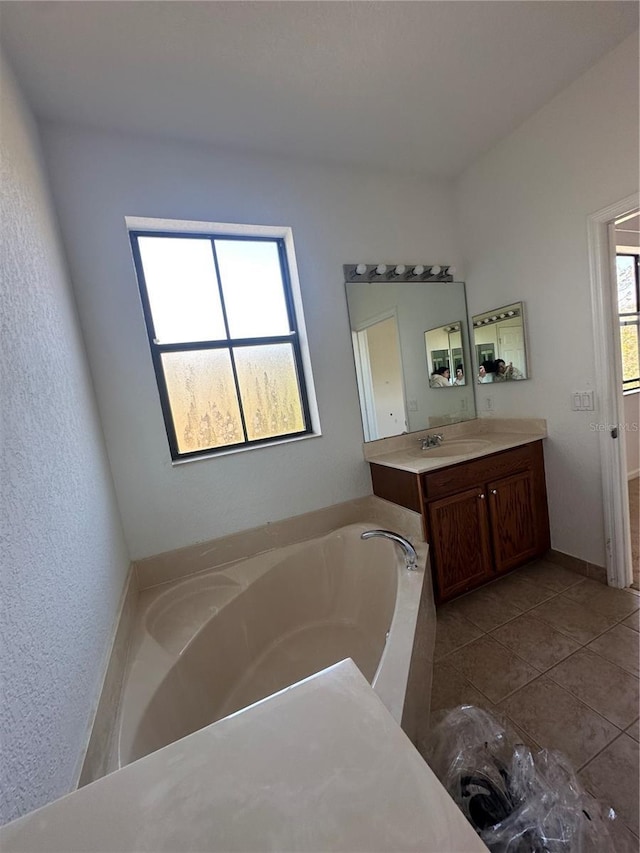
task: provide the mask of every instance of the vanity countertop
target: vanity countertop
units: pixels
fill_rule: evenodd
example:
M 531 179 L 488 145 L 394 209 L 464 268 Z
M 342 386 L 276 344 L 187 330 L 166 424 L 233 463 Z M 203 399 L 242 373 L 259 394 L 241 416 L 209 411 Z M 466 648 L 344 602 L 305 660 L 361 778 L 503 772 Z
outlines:
M 368 851 L 420 851 L 424 853 L 487 852 L 487 848 L 351 660 L 346 660 L 240 712 L 204 728 L 0 829 L 0 848 L 7 853 L 22 851 L 104 853 L 116 851 L 172 851 L 244 851 Z
M 537 441 L 547 436 L 546 420 L 542 419 L 503 419 L 481 418 L 459 424 L 439 427 L 369 443 L 364 445 L 365 458 L 368 462 L 417 474 L 432 471 Z M 420 440 L 429 434 L 443 434 L 443 440 L 440 446 L 424 450 L 420 450 Z

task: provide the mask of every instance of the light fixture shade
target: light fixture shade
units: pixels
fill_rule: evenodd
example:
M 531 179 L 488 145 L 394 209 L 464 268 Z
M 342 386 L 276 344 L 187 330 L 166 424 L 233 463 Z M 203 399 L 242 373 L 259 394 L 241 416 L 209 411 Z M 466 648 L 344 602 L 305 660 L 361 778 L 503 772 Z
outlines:
M 378 264 L 375 269 L 375 274 L 378 275 L 383 275 L 387 270 L 387 266 L 384 264 Z
M 399 276 L 404 274 L 406 271 L 406 266 L 402 264 L 395 266 L 395 268 L 394 273 Z
M 430 268 L 430 275 L 435 276 L 435 275 L 439 275 L 441 272 L 441 268 L 439 265 L 435 265 Z
M 413 269 L 413 275 L 418 276 L 422 275 L 425 271 L 425 267 L 422 265 L 416 265 Z
M 367 265 L 363 263 L 361 263 L 356 265 L 355 271 L 356 275 L 363 275 L 366 273 L 367 269 Z

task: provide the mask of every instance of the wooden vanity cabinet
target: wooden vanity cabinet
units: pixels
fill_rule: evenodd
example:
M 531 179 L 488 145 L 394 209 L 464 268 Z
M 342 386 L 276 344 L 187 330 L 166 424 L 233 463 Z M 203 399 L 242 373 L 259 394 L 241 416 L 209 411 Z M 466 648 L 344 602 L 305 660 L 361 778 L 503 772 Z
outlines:
M 479 586 L 545 552 L 550 544 L 542 442 L 538 441 L 419 475 L 371 464 L 374 494 L 422 513 L 425 537 L 430 546 L 436 601 L 443 602 Z

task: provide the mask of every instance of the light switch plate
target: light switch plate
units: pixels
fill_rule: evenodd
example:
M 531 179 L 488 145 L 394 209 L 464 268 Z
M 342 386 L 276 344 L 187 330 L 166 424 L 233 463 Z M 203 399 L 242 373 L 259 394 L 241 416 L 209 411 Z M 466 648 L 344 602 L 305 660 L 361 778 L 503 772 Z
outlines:
M 571 395 L 571 407 L 573 411 L 594 411 L 594 393 L 592 389 L 587 391 L 574 391 Z

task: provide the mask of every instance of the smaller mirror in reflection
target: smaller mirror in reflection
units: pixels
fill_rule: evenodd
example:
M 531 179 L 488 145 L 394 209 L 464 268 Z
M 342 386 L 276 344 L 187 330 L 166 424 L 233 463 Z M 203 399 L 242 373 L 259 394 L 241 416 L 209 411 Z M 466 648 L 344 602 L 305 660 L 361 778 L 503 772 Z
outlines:
M 429 330 L 424 333 L 427 361 L 429 373 L 429 383 L 431 388 L 447 388 L 465 385 L 466 383 L 462 341 L 462 323 L 458 321 L 447 325 Z
M 472 321 L 476 362 L 478 366 L 476 381 L 480 384 L 529 379 L 525 338 L 523 302 L 518 302 L 504 307 L 473 316 Z

